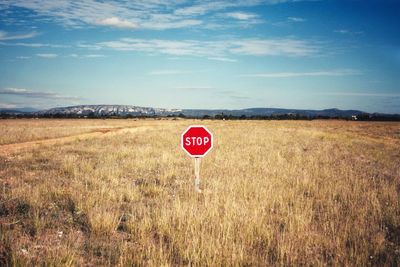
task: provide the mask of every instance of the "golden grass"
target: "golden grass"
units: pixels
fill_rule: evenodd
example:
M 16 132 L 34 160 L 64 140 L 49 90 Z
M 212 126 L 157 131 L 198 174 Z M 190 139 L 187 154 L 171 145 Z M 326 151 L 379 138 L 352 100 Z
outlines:
M 81 120 L 76 122 L 76 127 L 139 127 L 137 131 L 117 133 L 95 138 L 42 147 L 12 156 L 0 156 L 0 264 L 72 266 L 77 265 L 163 266 L 174 265 L 216 266 L 275 266 L 308 265 L 313 266 L 336 265 L 364 266 L 368 265 L 395 266 L 400 264 L 400 123 L 367 123 L 332 121 L 173 121 L 132 120 L 104 121 Z M 193 161 L 180 148 L 180 134 L 191 123 L 205 125 L 214 133 L 215 141 L 214 149 L 202 161 L 201 171 L 203 194 L 195 194 L 193 186 Z M 62 128 L 69 127 L 70 120 L 38 121 L 45 130 L 48 121 Z M 12 128 L 17 121 L 1 121 L 2 126 Z
M 47 139 L 80 134 L 85 133 L 99 131 L 109 130 L 120 127 L 127 127 L 131 122 L 127 120 L 101 120 L 67 119 L 63 120 L 49 119 L 18 119 L 14 120 L 0 120 L 0 145 Z

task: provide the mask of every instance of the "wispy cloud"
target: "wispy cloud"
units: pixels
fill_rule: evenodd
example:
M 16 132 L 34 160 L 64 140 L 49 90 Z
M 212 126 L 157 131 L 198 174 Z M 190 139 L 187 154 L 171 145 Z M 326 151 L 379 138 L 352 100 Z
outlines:
M 256 39 L 240 40 L 232 42 L 232 46 L 229 51 L 234 54 L 248 55 L 263 56 L 303 56 L 307 56 L 315 54 L 319 52 L 319 48 L 316 44 L 303 40 L 287 38 L 288 39 Z
M 106 57 L 105 55 L 101 54 L 79 54 L 74 53 L 67 55 L 64 57 L 75 58 L 80 58 L 78 59 L 87 58 L 102 58 Z
M 191 2 L 186 0 L 175 1 L 161 0 L 119 1 L 115 0 L 105 1 L 86 0 L 80 1 L 29 0 L 31 1 L 19 0 L 14 0 L 5 5 L 8 12 L 13 12 L 12 7 L 22 7 L 33 11 L 38 15 L 31 18 L 39 21 L 45 19 L 64 25 L 66 27 L 83 27 L 88 25 L 135 29 L 154 29 L 158 30 L 167 29 L 189 27 L 200 25 L 204 25 L 205 16 L 211 17 L 217 12 L 222 12 L 229 11 L 230 16 L 238 20 L 247 20 L 254 19 L 254 15 L 242 11 L 241 8 L 245 7 L 261 5 L 273 5 L 288 2 L 297 2 L 302 0 L 252 0 L 248 1 L 236 0 L 196 1 Z M 223 24 L 223 20 L 214 22 L 217 24 Z
M 100 54 L 84 54 L 86 55 L 82 55 L 82 57 L 87 58 L 103 58 L 107 56 Z
M 35 55 L 42 58 L 49 58 L 49 59 L 53 58 L 57 58 L 58 56 L 57 54 L 49 53 L 40 53 Z
M 32 38 L 38 35 L 35 31 L 33 32 L 21 34 L 11 34 L 4 31 L 0 31 L 0 41 L 17 40 L 23 39 L 27 39 Z
M 176 29 L 190 27 L 202 24 L 203 23 L 201 20 L 193 19 L 173 20 L 165 19 L 167 20 L 156 20 L 145 22 L 141 25 L 145 28 L 158 30 L 171 29 Z
M 117 17 L 109 17 L 111 18 L 100 19 L 96 21 L 95 22 L 96 25 L 108 26 L 120 28 L 129 28 L 133 29 L 138 28 L 138 24 L 131 21 L 123 20 Z
M 96 43 L 96 46 L 109 49 L 121 51 L 131 51 L 144 52 L 154 54 L 165 54 L 179 56 L 201 56 L 211 58 L 227 58 L 231 55 L 271 56 L 283 56 L 298 57 L 314 55 L 320 53 L 320 48 L 317 44 L 307 41 L 290 38 L 282 39 L 236 39 L 221 41 L 176 40 L 168 40 L 154 39 L 148 40 L 142 39 L 124 38 L 119 40 Z
M 226 62 L 237 62 L 237 60 L 235 59 L 223 57 L 208 57 L 209 60 L 221 61 Z
M 4 103 L 0 102 L 0 108 L 5 109 L 9 109 L 16 108 L 17 106 L 16 104 L 12 103 Z
M 151 39 L 153 40 L 137 39 L 128 38 L 124 38 L 116 41 L 111 41 L 98 43 L 98 45 L 102 47 L 120 51 L 133 51 L 162 54 L 177 55 L 196 56 L 214 54 L 215 52 L 209 50 L 206 43 L 199 41 L 188 40 L 188 41 L 169 40 Z
M 306 20 L 306 19 L 299 17 L 288 17 L 288 20 L 292 22 L 305 22 Z
M 76 45 L 76 47 L 85 49 L 94 50 L 99 50 L 103 48 L 99 45 L 95 44 L 91 44 L 79 42 Z
M 162 75 L 176 75 L 187 74 L 199 72 L 199 71 L 181 70 L 157 70 L 149 72 L 149 75 L 153 75 L 157 76 Z
M 345 76 L 360 75 L 363 73 L 362 72 L 358 70 L 348 69 L 343 69 L 341 70 L 317 71 L 315 72 L 286 72 L 266 73 L 250 74 L 242 75 L 242 77 L 252 77 L 271 78 L 285 78 L 300 77 L 321 76 Z
M 18 56 L 15 58 L 23 60 L 32 58 L 29 56 Z
M 345 35 L 361 35 L 365 32 L 361 31 L 354 31 L 346 29 L 341 29 L 337 30 L 334 30 L 335 33 L 337 33 Z
M 238 3 L 235 1 L 212 1 L 208 2 L 204 1 L 197 4 L 192 5 L 179 8 L 174 11 L 174 14 L 184 16 L 196 16 L 203 15 L 208 13 L 217 11 L 225 9 L 229 7 L 238 6 Z
M 179 7 L 172 12 L 176 15 L 191 16 L 201 16 L 206 14 L 213 13 L 228 9 L 235 9 L 239 8 L 255 6 L 264 5 L 273 5 L 285 3 L 290 2 L 294 2 L 309 1 L 307 0 L 251 0 L 247 1 L 239 0 L 218 0 L 214 1 L 195 1 L 194 4 L 188 5 L 186 1 L 182 1 L 187 5 L 183 7 Z
M 57 48 L 67 48 L 71 46 L 69 45 L 56 44 L 44 43 L 23 43 L 19 42 L 19 43 L 10 44 L 10 45 L 19 46 L 27 47 L 38 48 L 44 47 Z
M 59 44 L 43 43 L 29 43 L 19 42 L 15 43 L 11 42 L 1 42 L 0 40 L 0 45 L 5 46 L 16 46 L 34 48 L 41 48 L 45 47 L 52 48 L 69 48 L 72 46 L 68 45 Z
M 212 23 L 213 20 L 209 20 L 209 22 L 206 27 L 208 28 L 212 28 L 216 29 L 220 28 L 237 27 L 248 27 L 252 25 L 257 24 L 263 23 L 265 22 L 258 14 L 247 12 L 240 11 L 236 11 L 234 12 L 220 13 L 215 16 L 214 21 L 214 26 Z M 219 23 L 215 18 L 229 19 L 229 23 Z
M 305 18 L 301 17 L 295 17 L 291 16 L 293 17 L 288 17 L 284 20 L 278 21 L 276 21 L 270 24 L 272 25 L 280 27 L 288 27 L 294 24 L 295 23 L 302 23 L 308 21 Z
M 53 92 L 35 91 L 27 89 L 21 88 L 3 88 L 5 89 L 0 89 L 0 95 L 11 95 L 24 97 L 33 98 L 48 99 L 69 100 L 78 100 L 82 99 L 80 97 L 72 96 L 66 96 L 58 94 Z
M 248 20 L 257 18 L 258 16 L 257 14 L 244 12 L 228 12 L 230 13 L 225 13 L 224 15 L 229 18 L 233 18 L 239 20 Z
M 340 96 L 346 96 L 365 97 L 382 97 L 395 98 L 399 98 L 400 96 L 400 94 L 392 93 L 382 93 L 364 92 L 324 92 L 319 94 L 323 95 Z

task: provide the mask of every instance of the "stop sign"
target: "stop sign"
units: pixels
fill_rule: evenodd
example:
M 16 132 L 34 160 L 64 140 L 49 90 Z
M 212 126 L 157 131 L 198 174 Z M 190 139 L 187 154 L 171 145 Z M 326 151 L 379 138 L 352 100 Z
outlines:
M 181 136 L 181 144 L 183 149 L 192 157 L 203 157 L 212 149 L 213 145 L 213 136 L 211 132 L 205 127 L 200 125 L 192 125 L 185 130 Z

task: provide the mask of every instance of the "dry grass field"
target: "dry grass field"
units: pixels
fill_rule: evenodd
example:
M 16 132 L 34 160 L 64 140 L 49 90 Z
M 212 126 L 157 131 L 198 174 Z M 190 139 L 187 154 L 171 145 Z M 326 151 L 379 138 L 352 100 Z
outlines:
M 125 125 L 118 120 L 108 120 L 106 123 L 102 120 L 91 120 L 88 124 L 88 120 L 71 119 L 63 120 L 41 119 L 39 120 L 33 119 L 31 120 L 2 120 L 0 130 L 0 145 L 5 144 L 17 143 L 29 141 L 33 141 L 74 135 L 91 132 L 95 132 L 106 128 L 109 129 L 118 128 Z
M 0 266 L 42 265 L 55 266 L 172 266 L 181 265 L 204 266 L 396 266 L 400 265 L 400 123 L 328 121 L 227 121 L 149 120 L 2 120 L 0 124 Z M 201 171 L 203 194 L 195 193 L 193 186 L 193 161 L 180 148 L 180 134 L 191 124 L 203 124 L 213 132 L 215 140 L 214 149 L 202 161 Z M 19 143 L 52 138 L 32 145 Z

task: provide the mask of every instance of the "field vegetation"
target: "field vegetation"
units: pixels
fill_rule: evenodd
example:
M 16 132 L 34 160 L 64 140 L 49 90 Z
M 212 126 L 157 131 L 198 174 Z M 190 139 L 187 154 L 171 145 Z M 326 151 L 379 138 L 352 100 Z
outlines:
M 14 144 L 17 148 L 20 142 L 74 135 L 110 128 L 127 129 L 123 131 L 107 131 L 92 138 L 79 138 L 61 139 L 22 150 L 0 150 L 0 266 L 38 265 L 61 266 L 163 266 L 185 265 L 202 266 L 338 266 L 400 266 L 400 123 L 333 121 L 230 121 L 148 120 L 0 120 L 0 144 Z M 180 148 L 180 134 L 191 124 L 203 124 L 213 132 L 215 140 L 214 149 L 202 160 L 201 171 L 203 194 L 194 192 L 194 163 Z
M 124 127 L 129 127 L 130 123 L 126 123 L 126 120 L 107 120 L 106 122 L 100 119 L 95 120 L 73 119 L 58 120 L 50 119 L 37 119 L 34 118 L 30 119 L 20 119 L 0 120 L 0 145 L 7 144 L 41 140 L 60 137 L 92 132 L 108 130 Z

